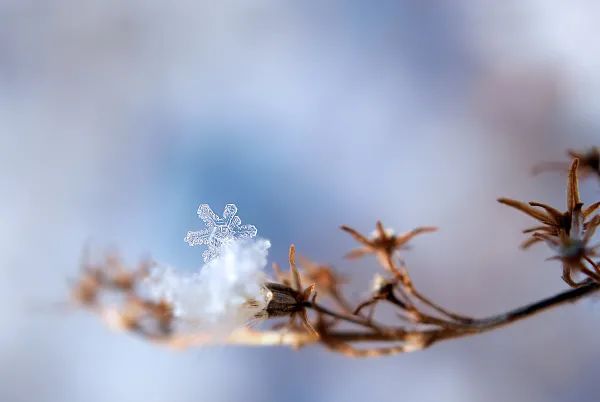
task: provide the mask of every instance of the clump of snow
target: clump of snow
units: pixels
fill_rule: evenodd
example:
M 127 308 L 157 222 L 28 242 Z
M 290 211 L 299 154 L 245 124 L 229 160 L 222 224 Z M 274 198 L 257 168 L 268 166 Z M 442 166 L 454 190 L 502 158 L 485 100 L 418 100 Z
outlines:
M 165 300 L 173 306 L 177 329 L 181 331 L 192 330 L 203 330 L 216 335 L 225 335 L 246 324 L 265 309 L 268 302 L 263 286 L 266 280 L 264 269 L 267 263 L 267 258 L 270 241 L 263 239 L 230 241 L 222 244 L 217 256 L 209 261 L 197 272 L 190 274 L 182 273 L 171 268 L 158 267 L 153 270 L 144 285 L 151 298 L 155 300 Z

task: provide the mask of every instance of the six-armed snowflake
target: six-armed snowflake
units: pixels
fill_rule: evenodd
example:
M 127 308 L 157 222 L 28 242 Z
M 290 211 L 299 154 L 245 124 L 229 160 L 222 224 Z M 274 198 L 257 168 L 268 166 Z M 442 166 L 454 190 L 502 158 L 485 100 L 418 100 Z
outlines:
M 249 239 L 255 237 L 257 233 L 256 227 L 252 225 L 241 225 L 241 220 L 237 215 L 237 208 L 235 204 L 226 204 L 222 217 L 217 216 L 211 209 L 208 204 L 201 204 L 198 209 L 197 213 L 204 223 L 206 228 L 199 231 L 189 231 L 184 239 L 190 246 L 201 245 L 207 245 L 208 249 L 203 252 L 204 261 L 207 262 L 218 256 L 222 245 L 228 242 L 239 239 Z

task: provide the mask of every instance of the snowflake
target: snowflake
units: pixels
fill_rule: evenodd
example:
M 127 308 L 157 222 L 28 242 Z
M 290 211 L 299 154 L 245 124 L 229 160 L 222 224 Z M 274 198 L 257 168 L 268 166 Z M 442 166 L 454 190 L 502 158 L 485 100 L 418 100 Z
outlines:
M 222 217 L 217 216 L 211 209 L 208 204 L 201 204 L 198 209 L 197 213 L 204 223 L 206 228 L 199 231 L 189 231 L 184 239 L 190 246 L 201 245 L 207 245 L 208 249 L 203 252 L 204 261 L 207 262 L 218 256 L 222 245 L 238 239 L 249 239 L 255 237 L 257 233 L 256 227 L 252 225 L 241 225 L 241 220 L 237 215 L 237 208 L 235 204 L 226 204 Z

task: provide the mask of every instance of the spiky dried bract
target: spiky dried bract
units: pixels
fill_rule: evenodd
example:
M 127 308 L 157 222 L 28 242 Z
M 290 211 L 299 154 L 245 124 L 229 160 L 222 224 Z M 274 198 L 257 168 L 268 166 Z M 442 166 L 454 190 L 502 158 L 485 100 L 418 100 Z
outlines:
M 399 275 L 400 273 L 394 266 L 391 259 L 397 251 L 405 247 L 407 243 L 419 234 L 428 233 L 436 231 L 437 227 L 419 227 L 408 232 L 396 236 L 393 231 L 389 229 L 385 229 L 381 221 L 377 221 L 376 225 L 376 229 L 372 235 L 368 237 L 361 234 L 353 228 L 344 225 L 340 228 L 347 232 L 362 246 L 352 250 L 345 256 L 350 259 L 360 258 L 368 254 L 374 254 L 383 266 L 393 273 Z
M 271 302 L 267 307 L 267 311 L 274 316 L 289 315 L 289 328 L 303 328 L 318 337 L 318 333 L 310 321 L 307 312 L 307 306 L 311 297 L 314 293 L 315 283 L 303 288 L 301 276 L 296 263 L 296 250 L 294 244 L 289 247 L 289 256 L 290 274 L 292 279 L 291 286 L 283 285 L 284 286 L 267 284 L 267 289 L 288 295 L 291 301 L 286 309 L 282 311 L 279 305 L 275 306 Z M 297 320 L 300 320 L 300 326 L 297 325 Z M 283 312 L 288 314 L 280 314 Z

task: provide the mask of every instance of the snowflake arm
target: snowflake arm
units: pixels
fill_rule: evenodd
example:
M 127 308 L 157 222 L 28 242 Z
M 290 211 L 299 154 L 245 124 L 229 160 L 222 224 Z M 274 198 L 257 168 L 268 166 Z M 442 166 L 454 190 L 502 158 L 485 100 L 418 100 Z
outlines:
M 236 238 L 243 239 L 249 239 L 255 237 L 257 233 L 257 228 L 253 225 L 241 225 L 237 227 L 236 232 Z
M 186 242 L 191 246 L 206 244 L 208 244 L 211 233 L 211 230 L 207 229 L 203 229 L 199 231 L 189 231 L 186 236 L 184 240 Z
M 226 223 L 227 227 L 231 227 L 234 219 L 237 218 L 238 224 L 242 222 L 240 218 L 236 216 L 238 210 L 235 204 L 227 204 L 224 209 L 223 216 L 223 220 L 226 220 L 225 225 Z
M 219 218 L 212 210 L 208 204 L 201 204 L 198 209 L 197 214 L 205 224 L 207 228 L 211 228 L 217 225 Z

